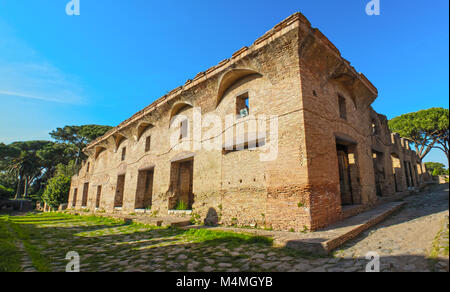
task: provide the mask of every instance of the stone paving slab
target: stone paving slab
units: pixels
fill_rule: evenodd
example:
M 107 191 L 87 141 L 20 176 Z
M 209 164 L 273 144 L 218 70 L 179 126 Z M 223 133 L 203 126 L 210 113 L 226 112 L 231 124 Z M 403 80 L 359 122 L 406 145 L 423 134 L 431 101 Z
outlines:
M 371 210 L 350 218 L 344 220 L 327 228 L 320 231 L 307 233 L 300 233 L 277 231 L 272 231 L 253 229 L 221 227 L 197 227 L 189 226 L 185 228 L 207 228 L 215 230 L 220 230 L 254 234 L 255 235 L 273 237 L 275 246 L 297 249 L 317 254 L 328 254 L 332 251 L 346 242 L 356 237 L 366 230 L 379 223 L 398 210 L 402 208 L 405 204 L 404 202 L 391 202 L 377 207 Z

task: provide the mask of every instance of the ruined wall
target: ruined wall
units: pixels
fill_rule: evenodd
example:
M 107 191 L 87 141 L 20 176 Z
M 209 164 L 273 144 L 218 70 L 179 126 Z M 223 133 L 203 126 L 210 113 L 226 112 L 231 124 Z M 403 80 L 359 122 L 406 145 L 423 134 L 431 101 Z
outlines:
M 73 177 L 69 203 L 71 207 L 76 193 L 75 208 L 84 207 L 95 210 L 98 192 L 101 188 L 100 211 L 129 213 L 142 212 L 153 215 L 166 216 L 180 199 L 180 190 L 189 187 L 193 194 L 192 208 L 193 216 L 208 223 L 221 222 L 228 225 L 252 226 L 299 231 L 324 227 L 343 218 L 344 212 L 341 190 L 342 186 L 340 173 L 344 164 L 351 193 L 350 205 L 370 206 L 376 203 L 380 197 L 407 190 L 408 186 L 418 186 L 423 179 L 422 166 L 417 163 L 417 155 L 410 150 L 407 142 L 389 131 L 386 117 L 377 114 L 370 106 L 377 96 L 377 90 L 362 74 L 355 71 L 330 41 L 311 25 L 302 14 L 294 14 L 276 26 L 260 38 L 250 47 L 245 47 L 234 53 L 232 57 L 201 73 L 181 87 L 175 89 L 89 145 L 85 151 L 90 156 L 77 176 Z M 236 131 L 241 127 L 247 134 L 247 145 L 252 131 L 262 132 L 265 145 L 272 143 L 272 116 L 277 116 L 276 159 L 266 161 L 260 157 L 267 150 L 263 147 L 231 151 L 222 144 L 228 136 L 235 137 L 233 145 L 237 146 Z M 136 210 L 137 202 L 143 194 L 139 173 L 145 170 L 153 170 L 153 189 L 151 207 L 147 210 Z M 200 115 L 205 119 L 211 114 L 219 116 L 223 131 L 214 137 L 208 136 L 209 123 L 202 124 L 203 130 L 199 135 L 194 126 Z M 171 145 L 172 134 L 179 135 L 179 122 L 172 124 L 172 119 L 181 115 L 188 119 L 187 135 L 175 145 Z M 192 185 L 179 186 L 180 176 L 190 177 L 186 169 L 179 175 L 179 163 L 192 160 Z M 238 114 L 238 106 L 244 106 L 247 97 L 250 116 L 236 119 L 230 127 L 226 122 L 226 116 Z M 122 207 L 117 208 L 118 177 L 125 175 Z M 206 146 L 217 137 L 221 137 L 218 149 L 206 150 Z M 251 129 L 251 122 L 262 115 L 271 118 Z M 83 187 L 89 183 L 88 203 L 82 207 Z M 342 152 L 338 157 L 338 144 Z M 183 193 L 184 200 L 190 197 Z
M 174 177 L 173 162 L 187 153 L 193 156 L 193 185 L 194 201 L 192 211 L 203 219 L 212 213 L 217 213 L 218 219 L 227 224 L 247 225 L 300 230 L 309 225 L 309 209 L 298 206 L 307 205 L 304 189 L 307 184 L 306 160 L 303 147 L 302 114 L 297 111 L 301 106 L 299 77 L 297 28 L 302 18 L 298 14 L 254 43 L 251 48 L 244 48 L 236 53 L 229 59 L 188 81 L 184 87 L 177 89 L 123 123 L 87 148 L 89 173 L 85 164 L 79 174 L 73 179 L 70 200 L 73 200 L 73 192 L 77 189 L 76 208 L 81 208 L 81 196 L 83 184 L 90 183 L 88 209 L 94 209 L 97 196 L 97 185 L 102 187 L 100 211 L 129 213 L 135 212 L 139 171 L 146 169 L 154 169 L 152 209 L 146 213 L 166 215 L 174 190 Z M 195 118 L 194 109 L 199 108 L 203 117 L 212 112 L 218 115 L 225 121 L 225 116 L 236 111 L 236 97 L 248 91 L 251 115 L 277 115 L 279 126 L 278 156 L 273 162 L 260 161 L 261 150 L 245 150 L 226 153 L 223 149 L 210 151 L 174 149 L 170 147 L 170 120 L 174 115 L 183 114 L 189 118 L 189 138 L 182 143 L 204 143 L 203 137 L 195 137 L 192 123 Z M 114 206 L 119 175 L 125 175 L 123 205 L 120 209 Z M 151 151 L 145 152 L 146 136 L 151 136 Z M 270 121 L 266 122 L 266 142 L 270 142 Z M 123 148 L 127 148 L 125 158 L 122 162 Z M 221 92 L 223 83 L 227 83 L 225 91 Z M 148 125 L 152 125 L 147 130 L 141 131 Z
M 380 197 L 393 195 L 396 191 L 392 154 L 398 155 L 401 168 L 397 170 L 397 178 L 400 191 L 407 190 L 405 176 L 410 176 L 412 186 L 420 186 L 417 163 L 417 156 L 404 141 L 395 142 L 391 141 L 391 136 L 386 117 L 376 113 L 371 107 L 378 94 L 377 90 L 361 73 L 357 73 L 350 63 L 341 57 L 339 50 L 324 36 L 317 30 L 303 23 L 300 27 L 299 48 L 299 60 L 302 94 L 304 123 L 309 184 L 305 191 L 309 192 L 311 213 L 311 227 L 315 229 L 326 226 L 341 219 L 344 213 L 343 203 L 348 204 L 348 200 L 343 202 L 337 143 L 347 152 L 348 187 L 351 191 L 351 205 L 371 206 L 377 203 Z M 400 173 L 405 171 L 405 161 L 407 165 L 407 175 Z
M 299 55 L 300 55 L 300 70 L 307 158 L 308 164 L 309 187 L 311 206 L 312 228 L 318 228 L 337 221 L 341 218 L 341 204 L 339 174 L 337 151 L 337 138 L 348 141 L 347 145 L 354 145 L 349 162 L 350 171 L 355 175 L 351 177 L 353 191 L 356 192 L 355 201 L 362 204 L 367 204 L 376 200 L 374 189 L 372 159 L 369 123 L 369 114 L 368 107 L 376 97 L 376 90 L 352 69 L 346 61 L 341 58 L 339 51 L 318 31 L 307 26 L 303 26 L 301 32 Z M 345 101 L 344 108 L 345 118 L 341 118 L 339 98 Z

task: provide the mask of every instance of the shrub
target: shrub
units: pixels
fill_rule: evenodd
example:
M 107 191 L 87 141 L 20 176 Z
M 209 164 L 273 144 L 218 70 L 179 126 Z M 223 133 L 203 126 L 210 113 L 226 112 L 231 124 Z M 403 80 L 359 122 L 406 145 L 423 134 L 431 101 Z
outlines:
M 63 174 L 60 174 L 50 179 L 44 192 L 42 196 L 42 200 L 53 209 L 58 209 L 59 205 L 67 202 L 70 190 L 71 178 Z
M 445 168 L 445 165 L 441 163 L 433 162 L 426 162 L 425 164 L 427 168 L 427 169 L 432 175 L 433 176 L 447 175 L 449 174 L 449 170 Z
M 188 210 L 188 206 L 183 200 L 179 200 L 181 201 L 178 201 L 177 206 L 176 204 L 175 210 Z
M 0 185 L 0 199 L 6 199 L 14 196 L 14 190 L 3 186 L 4 185 Z
M 31 194 L 28 199 L 35 203 L 38 202 L 42 202 L 42 197 L 45 190 L 46 189 L 42 189 L 40 190 L 39 190 L 35 193 Z

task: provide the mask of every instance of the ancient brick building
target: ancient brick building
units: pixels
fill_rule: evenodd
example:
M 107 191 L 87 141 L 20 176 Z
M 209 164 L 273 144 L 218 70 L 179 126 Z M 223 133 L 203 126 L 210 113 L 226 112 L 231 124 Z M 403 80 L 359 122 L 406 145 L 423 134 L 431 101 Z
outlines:
M 212 222 L 218 221 L 227 224 L 266 227 L 281 230 L 300 230 L 321 228 L 376 204 L 380 199 L 419 185 L 422 180 L 422 168 L 407 141 L 389 131 L 386 117 L 376 113 L 370 106 L 377 97 L 377 90 L 364 75 L 356 71 L 333 44 L 301 14 L 297 13 L 289 17 L 254 42 L 252 46 L 242 48 L 226 60 L 198 75 L 141 111 L 89 145 L 85 150 L 89 157 L 78 175 L 73 178 L 68 208 L 85 208 L 107 212 L 144 213 L 150 216 L 166 216 L 170 214 L 186 214 Z M 231 135 L 232 141 L 208 150 L 202 147 L 209 139 L 206 134 L 208 123 L 201 123 L 204 128 L 200 134 L 194 129 L 196 116 L 210 114 L 223 119 L 221 136 Z M 258 124 L 257 135 L 251 135 L 251 127 L 245 124 L 258 114 L 277 118 L 276 130 L 268 119 Z M 270 144 L 277 155 L 272 159 L 261 159 L 263 148 Z M 191 146 L 188 150 L 174 147 L 171 139 L 174 131 L 179 134 L 179 142 Z M 240 141 L 236 138 L 237 128 L 243 126 L 245 134 L 244 140 Z M 225 123 L 228 115 L 236 117 L 229 126 Z M 173 123 L 179 115 L 186 119 Z

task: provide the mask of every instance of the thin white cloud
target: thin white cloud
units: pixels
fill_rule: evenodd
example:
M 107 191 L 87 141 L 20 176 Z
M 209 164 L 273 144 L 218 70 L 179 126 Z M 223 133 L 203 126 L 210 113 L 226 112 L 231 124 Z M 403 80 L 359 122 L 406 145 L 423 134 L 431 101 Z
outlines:
M 67 101 L 63 101 L 62 99 L 54 97 L 42 96 L 38 96 L 16 92 L 12 92 L 2 91 L 0 89 L 0 97 L 1 95 L 5 96 L 16 97 L 32 99 L 40 100 L 45 101 L 61 103 L 67 103 Z
M 0 20 L 0 96 L 8 98 L 25 98 L 50 102 L 73 104 L 82 104 L 86 102 L 86 98 L 84 96 L 83 87 L 79 81 L 75 77 L 63 72 L 53 65 L 48 62 L 24 42 L 16 37 L 10 27 Z

